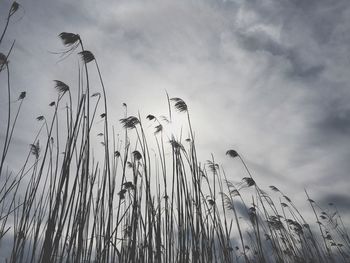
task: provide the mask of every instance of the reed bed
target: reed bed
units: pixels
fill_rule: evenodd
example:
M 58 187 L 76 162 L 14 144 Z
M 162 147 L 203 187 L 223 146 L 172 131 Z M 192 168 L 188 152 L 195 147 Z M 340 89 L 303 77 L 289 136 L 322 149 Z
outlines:
M 305 193 L 305 197 L 315 217 L 309 224 L 290 198 L 275 186 L 263 191 L 253 176 L 241 155 L 231 148 L 226 151 L 227 158 L 234 160 L 232 167 L 241 164 L 247 173 L 239 183 L 234 183 L 227 173 L 215 160 L 213 155 L 208 161 L 200 162 L 197 157 L 196 139 L 194 135 L 189 108 L 183 99 L 166 97 L 168 107 L 166 117 L 150 114 L 145 117 L 128 115 L 127 105 L 123 104 L 124 117 L 119 121 L 123 128 L 118 137 L 113 127 L 114 117 L 108 114 L 107 95 L 99 65 L 93 53 L 86 49 L 79 34 L 63 32 L 59 36 L 64 46 L 63 56 L 77 56 L 80 62 L 77 72 L 78 85 L 72 87 L 61 80 L 55 80 L 53 86 L 57 91 L 57 98 L 50 103 L 50 112 L 37 117 L 42 126 L 30 145 L 23 166 L 14 171 L 7 170 L 5 161 L 10 148 L 18 116 L 26 97 L 26 92 L 20 93 L 14 103 L 11 91 L 11 73 L 9 61 L 13 45 L 6 54 L 0 53 L 0 77 L 7 80 L 8 110 L 0 166 L 0 250 L 8 262 L 221 262 L 350 262 L 350 238 L 335 204 L 331 204 L 326 209 L 321 207 Z M 185 115 L 184 128 L 186 136 L 171 134 L 165 131 L 175 114 Z M 14 1 L 8 14 L 7 22 L 21 6 Z M 91 84 L 90 73 L 98 76 L 99 87 Z M 4 242 L 11 244 L 9 252 L 3 250 Z M 93 153 L 96 146 L 103 149 L 98 156 Z M 8 22 L 0 38 L 0 47 L 8 26 Z M 96 135 L 96 126 L 100 128 L 104 129 Z

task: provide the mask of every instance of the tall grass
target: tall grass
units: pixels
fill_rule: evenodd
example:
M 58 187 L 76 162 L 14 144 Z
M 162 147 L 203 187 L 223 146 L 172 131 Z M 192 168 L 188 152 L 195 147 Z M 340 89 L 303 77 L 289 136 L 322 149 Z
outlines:
M 106 92 L 101 71 L 94 55 L 84 47 L 81 37 L 77 34 L 64 32 L 59 35 L 66 49 L 61 55 L 78 57 L 80 64 L 77 74 L 78 84 L 72 88 L 61 80 L 55 80 L 53 86 L 57 91 L 57 98 L 51 104 L 51 117 L 38 116 L 37 121 L 42 123 L 37 136 L 30 145 L 25 162 L 16 174 L 5 169 L 6 157 L 11 145 L 15 125 L 27 93 L 21 92 L 13 110 L 9 59 L 12 48 L 5 55 L 1 53 L 1 67 L 0 78 L 7 78 L 8 108 L 0 170 L 0 250 L 8 262 L 265 262 L 349 262 L 350 238 L 334 203 L 326 209 L 322 208 L 305 193 L 315 217 L 309 224 L 289 197 L 275 186 L 270 186 L 270 190 L 263 190 L 253 176 L 241 155 L 232 149 L 226 150 L 227 158 L 238 159 L 246 172 L 240 183 L 233 183 L 212 156 L 208 162 L 200 162 L 197 157 L 196 139 L 194 135 L 189 108 L 181 98 L 167 98 L 169 107 L 166 119 L 150 114 L 146 117 L 128 115 L 127 104 L 124 105 L 125 116 L 119 120 L 124 129 L 122 137 L 117 136 L 110 122 Z M 188 136 L 185 140 L 165 131 L 174 114 L 185 114 Z M 94 145 L 97 140 L 102 140 L 103 154 L 94 157 Z M 4 239 L 12 241 L 11 251 L 3 251 L 1 246 Z M 92 87 L 90 77 L 92 73 L 97 74 L 100 87 Z M 7 22 L 17 10 L 19 6 L 15 1 L 10 10 Z M 104 129 L 97 136 L 94 132 L 102 121 Z M 154 131 L 150 135 L 145 127 L 153 124 Z M 0 39 L 4 37 L 8 25 L 8 21 Z

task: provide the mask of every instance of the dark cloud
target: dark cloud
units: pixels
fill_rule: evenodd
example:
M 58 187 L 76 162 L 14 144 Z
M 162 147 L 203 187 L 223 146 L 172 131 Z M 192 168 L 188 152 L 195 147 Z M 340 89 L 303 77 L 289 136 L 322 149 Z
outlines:
M 242 47 L 250 51 L 265 51 L 273 55 L 278 56 L 288 56 L 289 52 L 290 51 L 272 39 L 269 35 L 265 33 L 260 31 L 257 32 L 254 32 L 250 34 L 244 34 L 243 32 L 239 32 L 238 31 L 237 36 L 241 43 Z
M 329 135 L 331 134 L 331 138 L 334 138 L 334 136 L 342 135 L 345 136 L 349 136 L 350 134 L 350 109 L 339 109 L 337 104 L 333 106 L 335 107 L 328 110 L 330 111 L 326 113 L 323 118 L 319 123 L 320 127 L 325 133 Z
M 332 209 L 332 206 L 335 206 L 338 210 L 340 213 L 340 215 L 345 214 L 349 214 L 350 212 L 349 207 L 350 209 L 350 197 L 349 195 L 345 195 L 334 193 L 326 196 L 323 196 L 318 202 L 325 208 L 329 207 L 328 208 Z
M 297 77 L 301 79 L 307 79 L 311 77 L 317 77 L 324 71 L 325 67 L 324 65 L 309 65 L 309 62 L 303 60 L 296 50 L 290 49 L 280 44 L 265 33 L 263 32 L 255 32 L 251 34 L 246 34 L 238 32 L 237 36 L 243 48 L 253 52 L 267 52 L 273 56 L 277 56 L 281 57 L 289 61 L 291 68 L 285 73 L 291 77 Z

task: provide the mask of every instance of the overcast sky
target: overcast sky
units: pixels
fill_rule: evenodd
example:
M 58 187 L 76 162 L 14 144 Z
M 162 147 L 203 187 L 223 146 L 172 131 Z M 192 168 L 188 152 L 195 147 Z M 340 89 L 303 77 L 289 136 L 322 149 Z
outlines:
M 243 0 L 229 1 L 215 0 L 109 1 L 28 0 L 19 2 L 22 6 L 10 24 L 9 30 L 1 52 L 5 53 L 12 40 L 17 39 L 11 59 L 13 93 L 18 94 L 24 90 L 28 93 L 15 137 L 9 165 L 14 167 L 23 148 L 28 146 L 39 126 L 34 118 L 48 111 L 48 103 L 56 98 L 52 80 L 59 79 L 74 87 L 77 82 L 77 58 L 70 57 L 59 63 L 59 56 L 49 53 L 62 50 L 62 44 L 56 36 L 63 31 L 79 33 L 88 49 L 94 53 L 100 65 L 106 86 L 114 125 L 123 116 L 122 103 L 126 101 L 131 112 L 140 111 L 143 116 L 150 114 L 161 115 L 167 112 L 165 89 L 173 97 L 181 97 L 188 103 L 197 140 L 197 148 L 203 161 L 210 159 L 211 152 L 235 180 L 247 176 L 239 170 L 240 164 L 225 157 L 226 149 L 236 149 L 246 159 L 257 182 L 264 186 L 276 185 L 302 206 L 306 205 L 304 191 L 305 186 L 314 199 L 322 203 L 335 202 L 345 212 L 349 211 L 350 189 L 350 4 L 349 0 Z M 3 142 L 6 107 L 5 78 L 0 78 L 0 110 L 1 139 Z M 0 1 L 1 28 L 3 28 L 10 1 Z

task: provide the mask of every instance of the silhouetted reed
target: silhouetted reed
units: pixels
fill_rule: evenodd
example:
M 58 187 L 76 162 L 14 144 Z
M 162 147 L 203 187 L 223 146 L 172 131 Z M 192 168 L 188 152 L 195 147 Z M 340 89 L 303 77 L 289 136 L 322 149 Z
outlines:
M 294 204 L 279 188 L 271 185 L 268 191 L 261 189 L 240 153 L 232 149 L 225 151 L 228 157 L 239 161 L 246 173 L 237 184 L 213 158 L 203 163 L 198 160 L 194 135 L 188 106 L 181 98 L 170 98 L 167 94 L 168 114 L 161 116 L 150 114 L 145 118 L 126 114 L 128 105 L 124 104 L 125 116 L 119 120 L 125 134 L 123 139 L 117 136 L 113 127 L 109 125 L 110 118 L 107 103 L 107 97 L 100 68 L 92 52 L 84 49 L 83 42 L 78 34 L 63 32 L 59 36 L 65 47 L 63 55 L 77 56 L 84 65 L 78 69 L 78 86 L 72 87 L 59 80 L 54 80 L 54 87 L 57 91 L 57 98 L 50 103 L 51 119 L 42 114 L 35 119 L 41 123 L 38 134 L 31 143 L 23 166 L 17 168 L 17 174 L 4 169 L 5 160 L 10 147 L 14 129 L 21 106 L 26 97 L 26 92 L 22 92 L 15 103 L 19 104 L 13 119 L 8 60 L 9 56 L 1 53 L 0 60 L 1 70 L 0 77 L 8 79 L 8 115 L 0 167 L 0 240 L 12 240 L 12 250 L 2 252 L 9 262 L 207 262 L 349 262 L 350 239 L 341 217 L 334 203 L 325 210 L 307 196 L 317 223 L 308 223 Z M 187 122 L 185 128 L 190 137 L 184 141 L 176 135 L 177 130 L 169 134 L 165 129 L 173 121 L 172 103 L 178 114 L 186 114 Z M 93 88 L 88 73 L 97 70 L 100 89 Z M 14 2 L 8 16 L 8 21 L 20 6 Z M 96 133 L 92 132 L 99 122 L 103 122 L 103 131 Z M 103 154 L 94 155 L 95 147 L 102 147 Z M 144 128 L 144 121 L 153 126 L 152 132 Z M 7 23 L 1 38 L 6 34 Z M 97 141 L 102 143 L 96 146 Z

